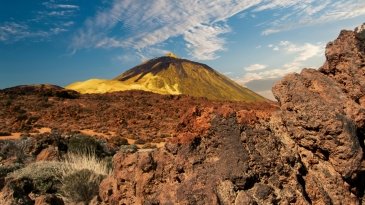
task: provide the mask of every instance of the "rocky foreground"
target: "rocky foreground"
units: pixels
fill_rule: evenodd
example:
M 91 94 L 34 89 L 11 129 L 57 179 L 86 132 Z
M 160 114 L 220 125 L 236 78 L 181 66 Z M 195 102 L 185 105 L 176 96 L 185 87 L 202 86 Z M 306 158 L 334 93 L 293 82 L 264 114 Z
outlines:
M 102 182 L 100 189 L 101 203 L 108 204 L 280 204 L 362 204 L 365 181 L 365 166 L 363 157 L 365 126 L 365 42 L 364 31 L 360 30 L 353 31 L 342 31 L 338 38 L 327 45 L 326 52 L 327 61 L 319 70 L 305 69 L 299 74 L 290 74 L 274 86 L 273 91 L 280 105 L 280 111 L 274 113 L 269 121 L 263 120 L 253 124 L 237 122 L 234 113 L 226 117 L 209 114 L 210 118 L 208 132 L 192 137 L 188 140 L 176 139 L 163 148 L 149 152 L 141 152 L 132 154 L 119 152 L 114 157 L 114 174 Z
M 17 118 L 7 109 L 1 113 L 2 127 L 6 132 L 27 131 L 31 132 L 38 127 L 58 128 L 64 132 L 88 129 L 103 133 L 114 131 L 108 139 L 112 139 L 114 135 L 132 135 L 147 141 L 153 141 L 154 136 L 159 136 L 165 144 L 161 148 L 133 150 L 120 149 L 113 153 L 113 172 L 101 182 L 98 192 L 91 203 L 96 204 L 365 204 L 364 196 L 365 186 L 364 142 L 365 132 L 365 32 L 360 28 L 353 31 L 342 31 L 337 39 L 326 46 L 326 62 L 319 70 L 305 69 L 299 74 L 290 74 L 275 85 L 273 91 L 281 109 L 272 104 L 257 105 L 217 102 L 174 96 L 161 96 L 143 93 L 136 95 L 125 93 L 116 94 L 79 96 L 75 93 L 52 94 L 51 101 L 55 107 L 51 110 L 45 108 L 35 112 L 31 105 L 20 113 L 31 115 L 39 114 L 37 120 L 27 122 L 28 117 Z M 7 177 L 3 184 L 3 193 L 0 199 L 9 204 L 17 197 L 13 179 Z M 118 110 L 118 103 L 123 97 L 135 99 L 136 109 L 128 109 L 129 114 L 122 114 L 124 109 Z M 46 204 L 51 202 L 37 200 L 38 194 L 29 190 L 24 194 L 33 196 L 23 200 L 30 203 Z M 106 99 L 115 99 L 103 107 Z M 2 96 L 8 96 L 10 91 L 2 91 Z M 75 112 L 67 112 L 71 104 Z M 33 94 L 29 99 L 38 100 Z M 164 111 L 171 114 L 163 115 Z M 162 98 L 164 103 L 159 105 Z

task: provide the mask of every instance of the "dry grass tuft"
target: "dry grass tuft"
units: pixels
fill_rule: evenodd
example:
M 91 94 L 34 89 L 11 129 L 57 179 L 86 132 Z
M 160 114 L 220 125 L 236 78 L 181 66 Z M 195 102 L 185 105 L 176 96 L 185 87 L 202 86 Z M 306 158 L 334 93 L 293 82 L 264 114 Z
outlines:
M 68 173 L 74 172 L 85 169 L 93 172 L 96 174 L 105 176 L 110 175 L 111 171 L 109 168 L 108 163 L 107 161 L 99 159 L 93 153 L 89 153 L 89 154 L 80 155 L 76 154 L 71 154 L 67 155 L 64 161 L 62 169 L 63 169 L 63 174 L 64 176 L 70 174 Z

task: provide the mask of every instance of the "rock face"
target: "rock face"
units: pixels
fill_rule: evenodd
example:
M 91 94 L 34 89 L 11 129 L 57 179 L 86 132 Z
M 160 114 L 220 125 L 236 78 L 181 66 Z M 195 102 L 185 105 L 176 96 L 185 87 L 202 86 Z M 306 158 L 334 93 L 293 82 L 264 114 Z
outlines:
M 357 197 L 362 197 L 364 193 L 363 152 L 364 145 L 365 115 L 365 41 L 361 28 L 354 31 L 342 31 L 337 39 L 326 46 L 326 62 L 319 70 L 305 69 L 299 74 L 290 74 L 274 86 L 273 91 L 281 107 L 281 111 L 276 117 L 280 123 L 276 124 L 277 135 L 281 135 L 284 143 L 295 147 L 307 171 L 304 177 L 306 184 L 305 189 L 313 204 L 354 204 L 358 203 Z
M 299 74 L 290 74 L 274 86 L 273 91 L 281 110 L 267 118 L 257 115 L 254 124 L 248 119 L 237 118 L 240 112 L 230 112 L 228 108 L 223 116 L 210 111 L 194 112 L 190 114 L 198 113 L 204 119 L 193 121 L 182 121 L 194 128 L 194 123 L 209 124 L 203 132 L 192 132 L 188 135 L 181 135 L 167 144 L 163 148 L 147 152 L 126 153 L 120 152 L 114 156 L 114 174 L 102 182 L 100 189 L 100 204 L 305 204 L 361 204 L 365 186 L 365 166 L 363 158 L 365 125 L 365 41 L 363 25 L 354 31 L 342 31 L 339 38 L 327 45 L 326 54 L 327 61 L 319 70 L 305 69 Z
M 286 151 L 285 147 L 269 132 L 265 126 L 239 126 L 234 117 L 225 118 L 215 117 L 212 121 L 212 128 L 206 135 L 196 136 L 190 141 L 183 143 L 169 143 L 162 149 L 149 152 L 125 153 L 120 152 L 114 156 L 114 174 L 102 182 L 100 189 L 100 195 L 104 204 L 209 204 L 234 204 L 251 203 L 269 204 L 281 202 L 286 203 L 301 203 L 305 204 L 306 200 L 302 192 L 295 191 L 301 189 L 300 183 L 296 180 L 302 166 L 294 154 Z

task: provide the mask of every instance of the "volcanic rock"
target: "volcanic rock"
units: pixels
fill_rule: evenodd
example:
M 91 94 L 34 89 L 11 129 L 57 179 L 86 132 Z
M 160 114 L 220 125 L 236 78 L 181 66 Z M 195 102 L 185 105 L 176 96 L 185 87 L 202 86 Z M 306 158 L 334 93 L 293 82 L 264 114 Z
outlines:
M 279 102 L 281 111 L 273 122 L 277 135 L 281 137 L 282 141 L 298 153 L 306 171 L 304 178 L 305 184 L 304 188 L 312 204 L 355 204 L 359 202 L 357 197 L 362 197 L 364 190 L 363 186 L 358 184 L 363 178 L 363 162 L 365 107 L 364 101 L 365 91 L 365 39 L 359 37 L 359 31 L 342 31 L 337 39 L 326 46 L 326 62 L 319 70 L 305 69 L 299 74 L 290 74 L 274 86 L 273 93 Z
M 361 30 L 355 31 L 342 31 L 338 39 L 327 45 L 326 54 L 327 61 L 319 70 L 305 69 L 299 74 L 290 74 L 274 86 L 273 91 L 280 105 L 280 111 L 264 116 L 257 113 L 246 118 L 239 116 L 251 111 L 236 112 L 227 110 L 223 112 L 196 107 L 187 112 L 185 118 L 179 125 L 179 130 L 182 134 L 173 139 L 162 148 L 146 153 L 117 153 L 113 159 L 115 167 L 113 174 L 102 182 L 100 189 L 101 203 L 108 204 L 118 203 L 157 204 L 359 204 L 363 198 L 365 180 L 363 154 L 364 144 L 364 91 L 365 87 L 364 62 L 364 41 Z
M 92 79 L 82 82 L 77 82 L 65 87 L 83 93 L 101 93 L 130 90 L 143 90 L 161 94 L 169 94 L 178 95 L 182 94 L 197 97 L 205 97 L 212 100 L 255 102 L 261 102 L 266 101 L 266 99 L 248 89 L 241 86 L 227 77 L 221 74 L 207 65 L 191 61 L 186 59 L 181 59 L 170 53 L 170 55 L 152 59 L 142 64 L 128 70 L 112 80 Z

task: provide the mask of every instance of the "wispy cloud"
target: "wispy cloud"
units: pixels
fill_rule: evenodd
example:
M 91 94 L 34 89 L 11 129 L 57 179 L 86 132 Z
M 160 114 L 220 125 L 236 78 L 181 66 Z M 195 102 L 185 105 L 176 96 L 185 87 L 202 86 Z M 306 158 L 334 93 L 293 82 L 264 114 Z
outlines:
M 38 42 L 47 40 L 51 37 L 69 31 L 71 26 L 75 25 L 75 21 L 71 20 L 71 19 L 76 13 L 79 9 L 79 6 L 70 4 L 57 4 L 55 0 L 48 0 L 50 1 L 43 2 L 37 10 L 31 10 L 29 11 L 33 17 L 28 19 L 18 19 L 12 18 L 8 21 L 0 22 L 0 41 L 7 43 L 13 43 L 19 41 L 26 40 L 30 40 Z
M 257 64 L 254 64 L 250 65 L 243 69 L 246 71 L 255 71 L 262 70 L 267 68 L 267 65 Z
M 48 8 L 53 9 L 73 9 L 78 10 L 79 8 L 79 6 L 78 5 L 66 4 L 57 4 L 53 1 L 48 1 L 50 2 L 45 2 L 42 4 Z
M 259 64 L 255 64 L 248 66 L 245 70 L 246 72 L 242 78 L 237 80 L 239 82 L 242 84 L 246 84 L 251 81 L 258 80 L 263 80 L 268 79 L 279 78 L 289 73 L 296 72 L 300 71 L 305 65 L 307 61 L 315 57 L 321 57 L 324 52 L 325 45 L 322 43 L 313 44 L 309 43 L 300 44 L 296 44 L 289 41 L 280 41 L 277 45 L 271 44 L 268 45 L 269 48 L 278 48 L 282 53 L 280 54 L 284 56 L 287 55 L 293 55 L 292 60 L 285 64 L 280 67 L 282 68 L 275 68 L 270 66 L 266 66 Z
M 159 44 L 172 37 L 182 36 L 186 43 L 186 46 L 191 56 L 197 59 L 203 60 L 213 59 L 217 58 L 217 52 L 225 49 L 225 39 L 221 36 L 231 30 L 225 22 L 228 18 L 256 4 L 257 0 L 244 1 L 224 0 L 211 1 L 207 0 L 197 1 L 193 0 L 177 1 L 172 2 L 165 0 L 148 1 L 136 0 L 115 0 L 112 7 L 102 12 L 100 12 L 93 18 L 88 20 L 73 41 L 73 48 L 78 49 L 92 46 L 96 47 L 101 45 L 105 47 L 131 47 L 135 49 L 141 49 Z M 121 26 L 129 35 L 121 38 L 116 34 L 112 32 L 117 25 Z
M 3 22 L 5 23 L 0 24 L 0 41 L 8 43 L 11 43 L 27 39 L 33 39 L 37 41 L 43 41 L 47 39 L 52 36 L 68 31 L 67 28 L 60 26 L 62 27 L 52 27 L 47 29 L 34 29 L 27 25 L 27 24 L 20 22 L 21 23 L 15 22 Z
M 225 41 L 223 38 L 219 38 L 220 35 L 226 33 L 230 31 L 229 27 L 226 25 L 219 25 L 211 26 L 201 25 L 191 29 L 184 33 L 184 39 L 189 50 L 189 54 L 194 57 L 201 60 L 209 60 L 217 58 L 216 53 L 220 51 L 224 50 Z
M 13 42 L 18 41 L 22 39 L 29 38 L 44 38 L 50 35 L 48 34 L 50 33 L 43 31 L 31 31 L 29 27 L 25 24 L 13 22 L 5 22 L 0 25 L 0 41 L 8 41 Z
M 365 15 L 365 1 L 361 0 L 323 0 L 319 1 L 315 0 L 308 0 L 304 1 L 300 0 L 274 0 L 267 4 L 264 3 L 256 8 L 253 12 L 260 12 L 266 10 L 281 10 L 286 9 L 285 12 L 277 12 L 275 21 L 267 22 L 262 24 L 265 28 L 262 32 L 263 35 L 268 35 L 279 32 L 310 25 L 321 24 L 329 22 L 347 19 Z
M 75 11 L 73 10 L 63 10 L 59 11 L 51 11 L 42 13 L 45 15 L 52 16 L 58 16 L 62 17 L 67 16 L 71 16 L 75 14 Z
M 84 27 L 77 32 L 72 41 L 72 49 L 76 50 L 84 48 L 95 47 L 99 48 L 103 47 L 108 48 L 112 47 L 133 48 L 137 50 L 155 46 L 173 37 L 182 37 L 185 41 L 186 48 L 191 57 L 201 60 L 217 59 L 219 52 L 225 50 L 226 41 L 223 35 L 232 31 L 226 21 L 239 12 L 241 16 L 247 12 L 252 16 L 257 16 L 264 10 L 274 10 L 276 20 L 262 23 L 263 30 L 262 34 L 266 35 L 302 26 L 350 18 L 365 14 L 365 2 L 361 0 L 325 0 L 321 1 L 311 0 L 249 0 L 245 1 L 227 0 L 202 0 L 198 1 L 194 0 L 175 1 L 161 0 L 148 1 L 140 0 L 114 0 L 110 7 L 99 12 L 93 17 L 86 21 Z M 279 47 L 272 48 L 278 52 Z

